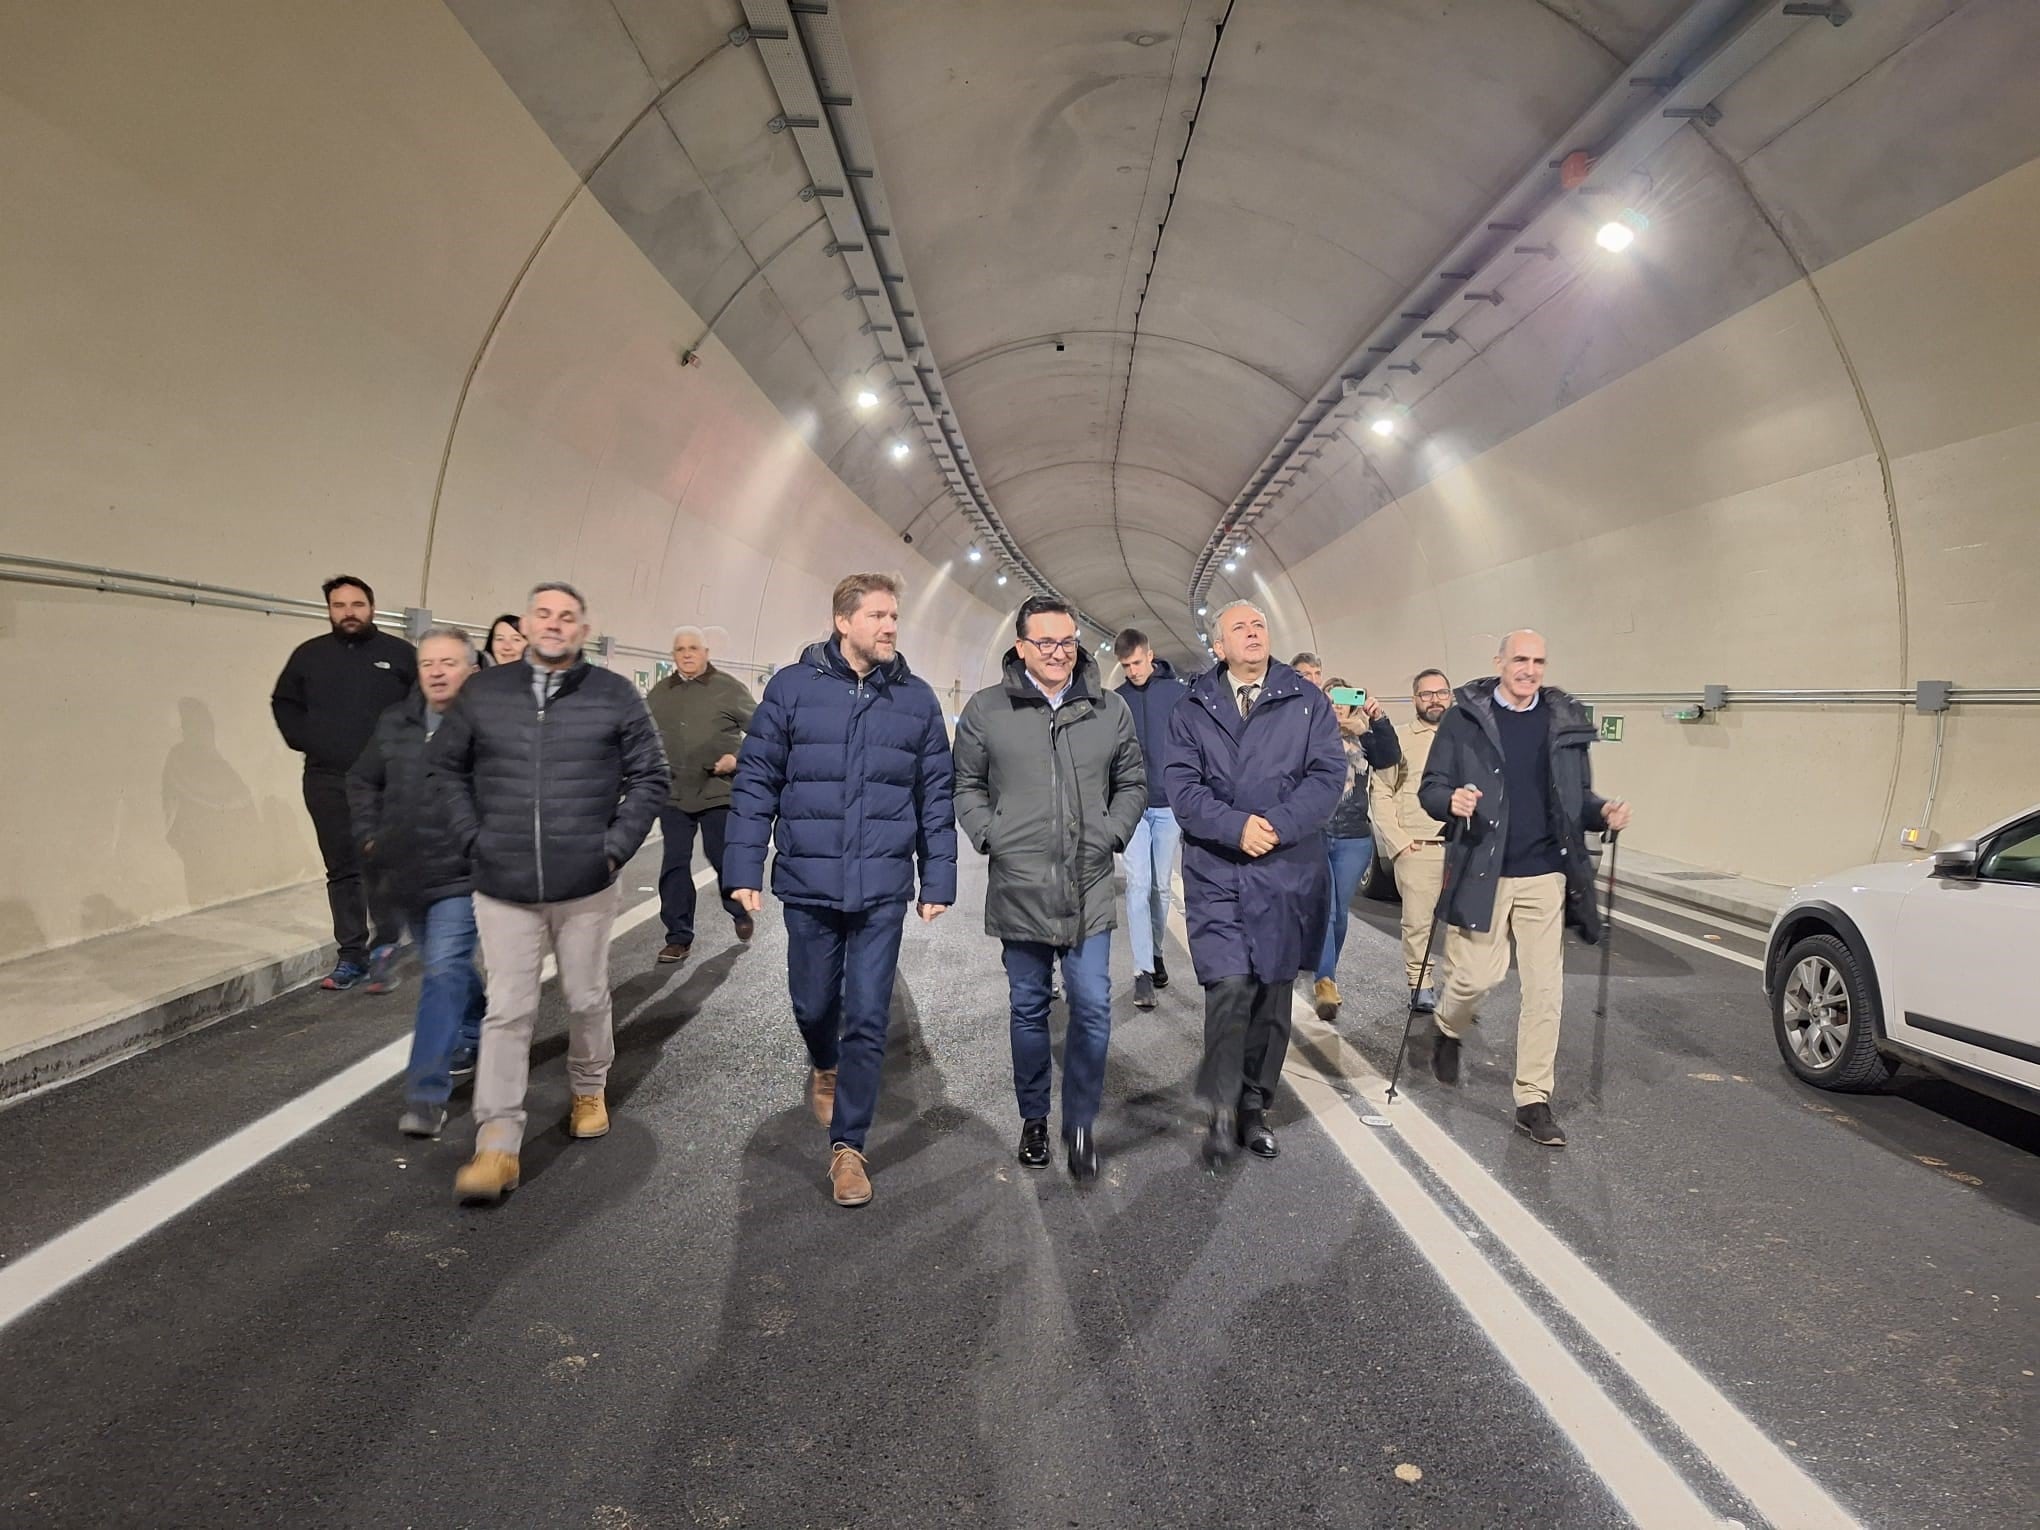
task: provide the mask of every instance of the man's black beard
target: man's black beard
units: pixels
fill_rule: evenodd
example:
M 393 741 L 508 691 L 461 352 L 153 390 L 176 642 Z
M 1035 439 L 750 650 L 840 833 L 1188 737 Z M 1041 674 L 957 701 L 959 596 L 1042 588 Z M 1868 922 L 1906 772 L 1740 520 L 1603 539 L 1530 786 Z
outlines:
M 368 622 L 355 622 L 351 624 L 346 620 L 331 620 L 331 626 L 335 634 L 345 637 L 359 635 L 368 630 Z

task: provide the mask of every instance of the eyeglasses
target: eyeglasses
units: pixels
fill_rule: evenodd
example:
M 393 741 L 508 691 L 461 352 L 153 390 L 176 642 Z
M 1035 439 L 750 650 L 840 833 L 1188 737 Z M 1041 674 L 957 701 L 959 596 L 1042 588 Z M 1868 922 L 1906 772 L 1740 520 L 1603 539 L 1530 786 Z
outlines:
M 1079 639 L 1073 636 L 1068 638 L 1054 639 L 1049 638 L 1033 639 L 1020 639 L 1019 641 L 1031 644 L 1043 657 L 1052 657 L 1060 653 L 1073 653 L 1079 646 Z
M 1416 699 L 1423 701 L 1439 699 L 1449 699 L 1452 693 L 1449 689 L 1433 689 L 1415 692 Z

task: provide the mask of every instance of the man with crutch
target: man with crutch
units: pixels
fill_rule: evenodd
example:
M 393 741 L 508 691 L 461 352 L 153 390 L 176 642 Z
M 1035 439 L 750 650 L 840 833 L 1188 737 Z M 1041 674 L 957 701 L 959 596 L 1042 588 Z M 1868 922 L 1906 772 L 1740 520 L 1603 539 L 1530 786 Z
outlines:
M 1566 1140 L 1551 1110 L 1563 988 L 1563 930 L 1570 924 L 1590 944 L 1603 937 L 1586 831 L 1620 832 L 1631 818 L 1628 804 L 1593 793 L 1588 752 L 1595 733 L 1583 707 L 1566 692 L 1543 684 L 1548 652 L 1541 636 L 1524 628 L 1506 635 L 1496 659 L 1498 675 L 1459 687 L 1434 739 L 1418 795 L 1435 820 L 1455 819 L 1461 842 L 1452 858 L 1455 884 L 1446 894 L 1448 982 L 1434 1017 L 1433 1071 L 1440 1083 L 1458 1083 L 1461 1039 L 1482 997 L 1506 975 L 1513 940 L 1522 986 L 1514 1086 L 1517 1127 L 1543 1146 L 1562 1147 Z

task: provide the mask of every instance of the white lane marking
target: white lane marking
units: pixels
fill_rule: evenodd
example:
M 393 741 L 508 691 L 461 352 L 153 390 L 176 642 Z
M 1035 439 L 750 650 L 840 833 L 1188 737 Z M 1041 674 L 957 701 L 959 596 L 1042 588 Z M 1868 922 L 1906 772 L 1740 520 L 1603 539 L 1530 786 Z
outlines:
M 1446 1287 L 1638 1526 L 1651 1530 L 1719 1526 L 1720 1520 L 1511 1286 L 1379 1136 L 1362 1126 L 1338 1095 L 1315 1071 L 1288 1069 L 1290 1083 L 1395 1222 L 1436 1271 Z
M 1570 1249 L 1512 1196 L 1448 1134 L 1401 1093 L 1393 1107 L 1385 1099 L 1386 1081 L 1338 1032 L 1316 1020 L 1314 1006 L 1293 994 L 1293 1028 L 1299 1036 L 1337 1060 L 1345 1081 L 1366 1103 L 1366 1115 L 1390 1118 L 1411 1150 L 1736 1489 L 1783 1530 L 1857 1530 L 1857 1522 Z M 1634 1448 L 1648 1453 L 1667 1473 L 1673 1469 L 1631 1424 L 1625 1434 L 1582 1433 L 1579 1409 L 1563 1393 L 1533 1382 L 1517 1359 L 1548 1366 L 1537 1336 L 1523 1331 L 1525 1321 L 1557 1341 L 1423 1186 L 1414 1186 L 1465 1247 L 1434 1239 L 1429 1247 L 1389 1195 L 1401 1193 L 1392 1174 L 1377 1167 L 1383 1157 L 1405 1178 L 1409 1171 L 1359 1122 L 1361 1112 L 1325 1084 L 1322 1074 L 1292 1062 L 1284 1073 L 1363 1179 L 1407 1233 L 1596 1473 L 1647 1530 L 1661 1523 L 1691 1523 L 1689 1519 L 1659 1520 L 1654 1505 L 1637 1506 L 1627 1495 L 1650 1467 L 1631 1458 Z M 1635 920 L 1643 928 L 1752 966 L 1759 961 Z M 1664 1499 L 1664 1513 L 1682 1515 L 1693 1490 L 1679 1478 L 1680 1497 Z M 1171 933 L 1188 950 L 1187 931 L 1179 903 L 1169 914 Z M 1517 1305 L 1495 1301 L 1490 1277 Z M 1727 1524 L 1710 1513 L 1704 1524 Z M 1461 1289 L 1468 1272 L 1477 1284 Z M 1600 1390 L 1582 1371 L 1584 1385 Z
M 1449 1134 L 1402 1092 L 1392 1108 L 1385 1101 L 1386 1080 L 1337 1032 L 1319 1022 L 1299 996 L 1296 1029 L 1323 1053 L 1337 1058 L 1340 1072 L 1373 1113 L 1390 1114 L 1405 1142 L 1530 1274 L 1743 1495 L 1775 1525 L 1798 1530 L 1843 1530 L 1857 1523 L 1809 1476 L 1555 1234 L 1518 1202 Z M 1342 1114 L 1354 1114 L 1352 1105 L 1327 1092 Z
M 1763 960 L 1706 940 L 1688 935 L 1642 919 L 1618 910 L 1615 915 L 1615 922 L 1652 933 L 1666 939 L 1701 950 L 1758 971 L 1764 968 Z
M 1761 943 L 1766 937 L 1766 927 L 1673 901 L 1623 883 L 1619 889 L 1622 900 L 1639 902 L 1663 912 L 1706 925 Z M 1606 890 L 1605 878 L 1599 885 L 1604 899 Z
M 325 1123 L 403 1072 L 408 1062 L 410 1036 L 393 1041 L 0 1270 L 0 1330 L 303 1135 Z M 659 901 L 652 897 L 619 915 L 612 929 L 612 941 L 659 914 Z M 714 880 L 714 871 L 707 867 L 693 878 L 698 888 Z M 548 956 L 543 969 L 547 981 L 556 974 L 555 962 Z

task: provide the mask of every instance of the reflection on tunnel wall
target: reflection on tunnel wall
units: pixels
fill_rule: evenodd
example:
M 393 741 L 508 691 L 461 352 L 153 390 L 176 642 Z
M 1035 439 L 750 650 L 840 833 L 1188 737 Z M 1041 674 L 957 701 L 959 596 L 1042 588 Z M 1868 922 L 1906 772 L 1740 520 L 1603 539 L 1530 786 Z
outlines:
M 908 582 L 902 651 L 947 700 L 975 686 L 999 616 L 907 548 L 834 476 L 713 340 L 699 369 L 676 364 L 703 325 L 600 209 L 441 5 L 279 7 L 259 0 L 187 8 L 138 3 L 16 8 L 0 51 L 0 334 L 10 359 L 0 437 L 11 497 L 3 550 L 304 596 L 341 568 L 371 579 L 383 609 L 423 603 L 445 618 L 484 622 L 541 576 L 569 578 L 586 590 L 598 631 L 656 649 L 683 619 L 728 631 L 727 659 L 784 663 L 826 629 L 829 587 L 851 568 L 900 569 Z M 319 629 L 297 620 L 0 584 L 1 703 L 12 740 L 0 817 L 11 868 L 0 896 L 0 958 L 313 877 L 319 866 L 290 755 L 269 723 L 267 692 L 290 647 Z
M 1359 524 L 1288 571 L 1329 663 L 1398 692 L 1419 665 L 1442 663 L 1457 681 L 1488 671 L 1501 632 L 1536 625 L 1551 639 L 1553 683 L 1584 691 L 1897 687 L 1932 678 L 1978 687 L 2040 684 L 2040 376 L 2032 315 L 2040 310 L 2040 161 L 2033 162 L 1802 279 L 1474 458 L 1385 499 L 1357 460 L 1318 493 L 1367 507 Z M 1600 785 L 1638 800 L 1637 845 L 1695 863 L 1779 881 L 1900 854 L 1899 829 L 1919 821 L 1929 787 L 1933 721 L 1895 708 L 1732 708 L 1697 725 L 1666 721 L 1655 706 L 1607 704 L 1625 717 L 1624 739 L 1596 750 Z M 1950 716 L 1932 830 L 1945 842 L 2040 799 L 2040 719 L 2031 708 L 1971 707 Z M 1419 431 L 1392 451 L 1441 451 Z M 1423 424 L 1441 431 L 1451 419 L 1448 397 Z

